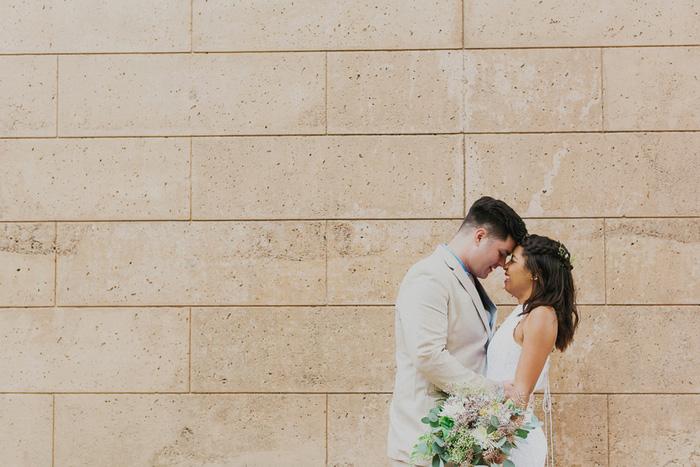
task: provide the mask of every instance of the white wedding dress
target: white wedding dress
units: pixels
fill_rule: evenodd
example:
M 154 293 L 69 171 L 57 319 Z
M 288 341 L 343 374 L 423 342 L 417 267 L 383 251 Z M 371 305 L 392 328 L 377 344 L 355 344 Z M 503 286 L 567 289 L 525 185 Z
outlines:
M 495 333 L 487 349 L 487 364 L 486 377 L 490 380 L 497 382 L 514 380 L 517 366 L 522 348 L 514 339 L 514 331 L 517 325 L 526 316 L 518 316 L 522 311 L 522 305 L 518 305 Z M 515 463 L 516 467 L 544 467 L 547 457 L 547 441 L 542 428 L 536 428 L 527 435 L 527 444 L 521 444 L 517 449 L 513 450 L 510 459 Z M 537 382 L 535 390 L 543 390 L 548 383 L 549 357 Z

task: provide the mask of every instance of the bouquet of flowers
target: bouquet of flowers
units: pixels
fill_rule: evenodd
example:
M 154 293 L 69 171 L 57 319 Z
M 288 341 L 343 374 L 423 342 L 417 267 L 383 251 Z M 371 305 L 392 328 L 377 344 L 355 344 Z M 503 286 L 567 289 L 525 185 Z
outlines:
M 506 400 L 505 393 L 501 387 L 490 391 L 473 389 L 467 386 L 453 385 L 446 389 L 448 398 L 439 400 L 441 404 L 431 410 L 421 421 L 431 428 L 420 438 L 410 459 L 413 467 L 418 460 L 432 460 L 432 467 L 439 467 L 450 461 L 457 467 L 491 466 L 516 467 L 510 459 L 501 460 L 505 456 L 509 456 L 518 443 L 526 443 L 525 439 L 530 431 L 542 425 L 533 414 L 519 407 L 510 399 Z M 525 422 L 525 414 L 530 413 L 529 422 Z

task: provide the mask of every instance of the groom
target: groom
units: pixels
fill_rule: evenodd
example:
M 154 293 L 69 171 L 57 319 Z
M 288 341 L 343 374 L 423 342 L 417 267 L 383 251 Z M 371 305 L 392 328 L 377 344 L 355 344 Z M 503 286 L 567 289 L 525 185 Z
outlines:
M 428 427 L 420 421 L 436 403 L 438 389 L 442 390 L 450 383 L 469 383 L 490 388 L 497 384 L 481 376 L 486 370 L 486 350 L 495 325 L 496 308 L 477 279 L 485 279 L 493 269 L 504 266 L 506 259 L 527 233 L 523 220 L 505 202 L 488 197 L 482 197 L 473 204 L 459 230 L 449 244 L 441 244 L 432 255 L 415 264 L 407 273 L 401 285 L 395 306 L 396 358 L 397 367 L 394 391 L 390 409 L 390 422 L 388 438 L 388 455 L 392 460 L 392 467 L 406 467 L 415 444 Z M 515 392 L 511 383 L 503 383 L 507 394 L 515 399 Z

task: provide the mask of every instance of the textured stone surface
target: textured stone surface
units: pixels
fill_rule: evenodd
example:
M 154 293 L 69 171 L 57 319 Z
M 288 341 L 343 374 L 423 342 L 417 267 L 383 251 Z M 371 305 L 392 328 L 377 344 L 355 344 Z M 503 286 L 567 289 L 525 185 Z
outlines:
M 325 427 L 326 395 L 164 395 L 65 395 L 56 397 L 55 467 L 111 465 L 188 466 L 239 466 L 260 465 L 262 458 L 265 465 L 278 466 L 302 465 L 312 467 L 325 466 Z
M 458 48 L 462 46 L 461 4 L 460 0 L 397 0 L 361 1 L 341 0 L 334 2 L 319 2 L 314 0 L 276 1 L 249 0 L 238 2 L 219 0 L 195 0 L 193 4 L 194 12 L 194 49 L 203 51 L 254 50 L 266 51 L 275 50 L 389 49 Z
M 323 133 L 325 125 L 324 112 L 324 53 L 270 54 L 93 55 L 61 57 L 59 121 L 59 134 L 63 136 L 142 136 L 249 134 L 306 134 Z
M 607 134 L 467 135 L 466 140 L 466 177 L 467 199 L 476 198 L 482 193 L 505 199 L 521 216 L 600 217 L 641 216 L 700 216 L 699 192 L 697 181 L 700 176 L 700 133 L 625 133 L 620 134 Z
M 600 304 L 605 303 L 605 263 L 604 254 L 603 219 L 526 219 L 526 224 L 530 234 L 544 235 L 564 243 L 571 254 L 579 257 L 574 261 L 572 273 L 577 291 L 577 302 L 584 304 Z M 508 316 L 517 302 L 504 288 L 504 281 L 505 277 L 503 269 L 499 268 L 490 274 L 487 279 L 483 281 L 484 286 L 495 303 L 512 305 L 500 308 L 499 315 Z M 503 198 L 509 203 L 512 198 Z
M 320 222 L 268 222 L 254 223 L 222 222 L 132 222 L 128 223 L 63 223 L 58 226 L 58 255 L 57 300 L 59 305 L 192 305 L 239 304 L 317 304 L 325 302 L 325 225 Z
M 589 467 L 608 466 L 607 460 L 608 446 L 608 408 L 606 395 L 577 395 L 556 394 L 552 396 L 552 426 L 554 457 L 557 464 L 572 467 Z M 540 421 L 546 422 L 541 403 L 542 395 L 538 393 L 538 402 L 534 407 L 536 415 Z M 546 435 L 549 430 L 549 420 L 546 426 L 542 427 Z M 553 447 L 548 444 L 548 448 Z
M 395 136 L 367 137 L 353 136 L 349 137 L 195 138 L 193 145 L 193 217 L 208 219 L 222 218 L 289 219 L 328 217 L 335 218 L 460 217 L 463 211 L 462 136 Z
M 193 308 L 192 347 L 192 390 L 196 392 L 332 392 L 355 391 L 393 391 L 394 369 L 394 312 L 392 307 L 373 307 L 359 308 L 333 307 L 326 308 Z
M 468 132 L 569 131 L 602 130 L 601 68 L 600 50 L 592 49 L 541 49 L 537 50 L 499 50 L 465 51 L 464 64 L 466 86 L 464 131 Z
M 464 94 L 462 53 L 457 51 L 427 51 L 423 52 L 388 52 L 328 53 L 328 133 L 446 133 L 462 131 L 463 93 Z
M 362 221 L 328 222 L 328 302 L 332 304 L 382 304 L 393 305 L 401 282 L 409 268 L 419 260 L 432 254 L 440 243 L 449 241 L 457 231 L 461 221 Z
M 78 309 L 0 309 L 0 318 L 3 337 L 1 346 L 0 371 L 5 376 L 0 382 L 0 391 L 20 392 L 187 391 L 188 379 L 188 355 L 189 309 L 96 309 L 82 308 Z
M 659 307 L 655 306 L 612 306 L 608 307 L 581 307 L 580 312 L 582 320 L 572 345 L 564 354 L 554 353 L 551 373 L 553 390 L 563 392 L 608 393 L 695 393 L 700 383 L 700 376 L 695 369 L 695 359 L 686 357 L 700 354 L 700 343 L 697 338 L 700 333 L 700 315 L 698 306 Z
M 389 459 L 384 455 L 386 448 L 389 417 L 389 407 L 392 395 L 365 394 L 339 395 L 329 395 L 328 406 L 328 467 L 364 466 L 389 467 Z
M 0 306 L 50 306 L 54 304 L 55 268 L 55 247 L 54 242 L 55 228 L 53 223 L 30 224 L 26 223 L 0 223 Z
M 190 50 L 190 0 L 151 0 L 144 2 L 137 0 L 123 0 L 116 2 L 105 0 L 72 0 L 57 2 L 14 1 L 6 3 L 0 21 L 0 53 L 7 54 L 32 53 L 94 53 L 117 52 L 166 52 Z
M 672 6 L 666 8 L 655 2 L 635 2 L 627 0 L 562 2 L 554 0 L 530 0 L 517 2 L 478 0 L 465 2 L 465 47 L 549 47 L 606 46 L 696 44 L 700 42 L 697 24 L 700 10 L 693 0 L 674 1 Z
M 637 465 L 693 466 L 700 465 L 700 440 L 697 435 L 697 421 L 700 417 L 700 395 L 639 395 L 635 396 L 610 395 L 610 466 Z M 631 427 L 636 427 L 634 435 L 630 435 Z
M 603 50 L 605 130 L 611 131 L 628 130 L 700 130 L 700 81 L 697 77 L 700 73 L 700 47 L 675 47 L 671 48 L 635 48 L 607 49 Z
M 700 219 L 631 219 L 606 221 L 606 257 L 607 295 L 608 303 L 615 304 L 699 304 L 700 295 L 694 286 L 700 279 L 700 264 L 693 258 L 700 244 Z
M 27 467 L 52 467 L 53 406 L 53 395 L 0 395 L 0 450 L 3 454 L 3 464 L 8 466 Z
M 0 185 L 4 188 L 0 193 L 0 218 L 10 220 L 87 219 L 148 219 L 189 218 L 189 177 L 190 143 L 187 138 L 169 139 L 90 139 L 68 140 L 47 139 L 33 140 L 0 140 L 0 151 L 3 155 L 3 162 L 0 168 Z
M 57 64 L 56 56 L 0 56 L 0 137 L 43 137 L 56 135 Z

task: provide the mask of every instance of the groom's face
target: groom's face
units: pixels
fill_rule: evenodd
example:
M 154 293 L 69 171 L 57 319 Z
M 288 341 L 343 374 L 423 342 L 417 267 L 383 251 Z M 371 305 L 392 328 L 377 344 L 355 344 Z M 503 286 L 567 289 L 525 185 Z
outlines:
M 507 258 L 512 252 L 516 245 L 515 241 L 510 236 L 504 240 L 493 237 L 487 236 L 478 244 L 477 253 L 473 263 L 472 272 L 475 276 L 481 279 L 485 279 L 495 268 L 504 266 Z

